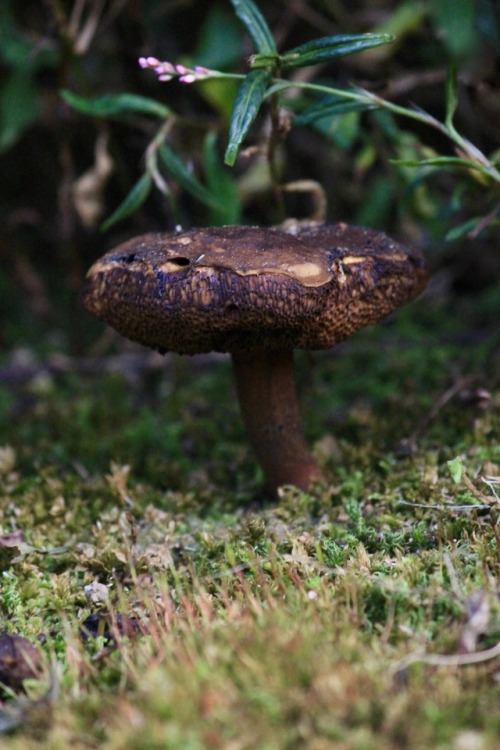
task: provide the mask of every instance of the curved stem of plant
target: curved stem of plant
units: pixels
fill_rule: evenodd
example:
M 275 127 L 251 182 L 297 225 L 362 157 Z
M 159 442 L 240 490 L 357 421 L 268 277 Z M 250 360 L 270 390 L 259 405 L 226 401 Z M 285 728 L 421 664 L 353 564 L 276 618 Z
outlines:
M 295 385 L 293 377 L 293 352 L 289 350 L 277 350 L 258 349 L 248 352 L 237 352 L 232 354 L 237 387 L 243 419 L 252 445 L 265 475 L 268 486 L 274 490 L 286 483 L 305 489 L 314 481 L 322 478 L 322 472 L 310 454 L 303 435 Z
M 361 88 L 350 90 L 339 89 L 325 85 L 306 82 L 287 81 L 283 79 L 276 79 L 267 93 L 267 97 L 288 88 L 302 89 L 326 94 L 330 96 L 336 96 L 347 101 L 357 102 L 361 104 L 372 104 L 398 115 L 423 123 L 440 131 L 467 154 L 472 166 L 490 177 L 496 182 L 500 182 L 500 173 L 493 163 L 472 143 L 458 133 L 453 125 L 443 123 L 427 113 L 416 109 L 411 109 L 395 104 Z

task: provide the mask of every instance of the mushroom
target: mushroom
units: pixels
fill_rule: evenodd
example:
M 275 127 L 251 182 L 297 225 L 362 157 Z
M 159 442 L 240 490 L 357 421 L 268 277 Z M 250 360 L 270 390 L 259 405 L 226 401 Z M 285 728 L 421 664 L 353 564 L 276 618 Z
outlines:
M 333 346 L 417 296 L 424 289 L 427 277 L 421 252 L 405 247 L 377 231 L 339 223 L 331 225 L 309 222 L 295 222 L 272 228 L 229 226 L 141 236 L 126 242 L 102 257 L 89 270 L 83 295 L 84 307 L 125 336 L 157 350 L 191 354 L 214 351 L 231 353 L 242 415 L 253 447 L 270 489 L 287 483 L 305 489 L 315 480 L 322 479 L 322 471 L 310 454 L 303 435 L 293 375 L 293 349 L 325 349 Z

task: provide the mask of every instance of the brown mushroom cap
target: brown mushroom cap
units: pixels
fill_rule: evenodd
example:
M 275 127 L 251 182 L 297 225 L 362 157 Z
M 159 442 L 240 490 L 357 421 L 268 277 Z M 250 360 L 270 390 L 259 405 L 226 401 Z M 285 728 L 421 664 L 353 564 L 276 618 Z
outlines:
M 421 253 L 395 242 L 379 231 L 341 224 L 300 226 L 294 230 L 237 226 L 193 230 L 180 233 L 148 234 L 124 243 L 96 262 L 89 271 L 83 297 L 87 309 L 110 324 L 123 335 L 159 350 L 190 354 L 212 351 L 233 352 L 254 349 L 328 348 L 348 337 L 357 330 L 380 319 L 419 294 L 425 286 L 427 278 Z

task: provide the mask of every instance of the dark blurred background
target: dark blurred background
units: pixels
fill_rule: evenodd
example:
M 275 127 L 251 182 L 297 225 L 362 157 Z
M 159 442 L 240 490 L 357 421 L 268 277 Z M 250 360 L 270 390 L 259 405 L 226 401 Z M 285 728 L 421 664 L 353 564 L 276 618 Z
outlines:
M 5 353 L 25 344 L 43 351 L 56 347 L 71 354 L 85 353 L 102 330 L 80 308 L 79 291 L 86 269 L 98 256 L 125 238 L 147 231 L 172 229 L 179 220 L 186 227 L 217 222 L 217 216 L 165 173 L 173 202 L 156 189 L 133 215 L 103 232 L 99 225 L 114 211 L 143 173 L 147 148 L 161 124 L 156 118 L 132 113 L 118 117 L 90 117 L 73 110 L 59 95 L 63 89 L 85 97 L 128 92 L 156 98 L 174 111 L 167 143 L 200 182 L 206 181 L 206 134 L 214 133 L 213 149 L 222 165 L 235 82 L 185 85 L 176 81 L 162 84 L 136 63 L 140 55 L 243 73 L 253 46 L 228 2 L 196 0 L 42 0 L 27 2 L 2 0 L 0 15 L 0 343 Z M 390 164 L 391 159 L 455 154 L 451 143 L 436 130 L 381 112 L 351 113 L 312 126 L 292 128 L 279 150 L 280 181 L 315 180 L 324 188 L 328 202 L 328 219 L 367 224 L 423 247 L 434 271 L 434 294 L 447 304 L 464 295 L 473 300 L 484 293 L 494 300 L 486 308 L 498 312 L 499 236 L 494 220 L 500 198 L 499 188 L 460 169 L 422 170 Z M 456 57 L 460 68 L 459 104 L 455 121 L 458 130 L 491 158 L 498 157 L 500 140 L 500 6 L 493 0 L 472 2 L 473 18 L 467 28 L 454 28 L 451 1 L 333 0 L 270 0 L 258 3 L 282 51 L 323 35 L 389 31 L 397 35 L 396 43 L 315 68 L 295 71 L 298 80 L 320 80 L 340 88 L 355 83 L 407 107 L 411 102 L 441 120 L 445 117 L 445 80 L 448 61 Z M 269 224 L 279 219 L 266 167 L 258 148 L 269 134 L 269 117 L 263 110 L 253 127 L 244 152 L 233 170 L 226 170 L 230 187 L 237 195 L 232 214 L 239 222 Z M 308 196 L 291 194 L 286 202 L 289 215 L 306 216 L 310 210 Z M 476 217 L 485 217 L 484 225 L 471 232 L 453 230 Z M 289 109 L 301 109 L 299 95 Z M 491 330 L 494 320 L 482 321 Z

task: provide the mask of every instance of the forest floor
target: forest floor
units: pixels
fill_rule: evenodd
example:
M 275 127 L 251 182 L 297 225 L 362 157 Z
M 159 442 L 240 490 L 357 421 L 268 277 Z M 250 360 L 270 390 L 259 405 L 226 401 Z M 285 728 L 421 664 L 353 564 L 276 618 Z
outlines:
M 360 334 L 331 353 L 299 353 L 295 364 L 307 438 L 328 480 L 306 492 L 282 487 L 277 498 L 268 498 L 241 425 L 228 358 L 163 358 L 117 340 L 102 339 L 88 356 L 76 358 L 65 353 L 62 333 L 3 355 L 0 365 L 0 603 L 3 634 L 0 638 L 0 680 L 4 685 L 0 713 L 0 746 L 14 750 L 102 748 L 108 750 L 292 748 L 355 750 L 395 749 L 494 750 L 500 739 L 500 654 L 499 557 L 500 461 L 500 348 L 498 292 L 492 289 L 480 296 L 436 302 L 430 293 L 385 323 Z

